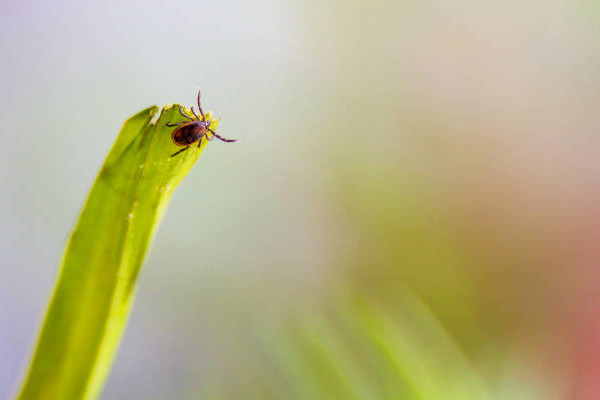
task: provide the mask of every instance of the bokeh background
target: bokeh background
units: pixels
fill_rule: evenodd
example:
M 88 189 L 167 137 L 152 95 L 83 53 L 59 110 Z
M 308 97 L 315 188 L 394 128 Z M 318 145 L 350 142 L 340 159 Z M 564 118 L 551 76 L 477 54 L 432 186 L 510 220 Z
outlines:
M 600 8 L 597 2 L 560 0 L 452 1 L 341 0 L 107 1 L 102 2 L 1 0 L 0 28 L 0 399 L 10 398 L 18 388 L 55 279 L 62 250 L 94 178 L 124 119 L 151 104 L 193 103 L 197 88 L 202 87 L 204 108 L 222 117 L 221 134 L 242 139 L 241 144 L 212 143 L 173 197 L 142 271 L 132 316 L 103 394 L 104 399 L 372 398 L 435 399 L 599 399 L 600 390 Z

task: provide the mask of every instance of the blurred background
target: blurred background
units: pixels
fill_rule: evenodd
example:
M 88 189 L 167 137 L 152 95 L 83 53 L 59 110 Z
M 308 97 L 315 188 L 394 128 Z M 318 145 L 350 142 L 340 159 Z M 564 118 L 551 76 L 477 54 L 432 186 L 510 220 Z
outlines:
M 600 5 L 590 0 L 513 1 L 265 0 L 103 2 L 2 0 L 0 31 L 0 399 L 13 397 L 26 367 L 57 272 L 62 250 L 94 179 L 123 121 L 147 105 L 173 103 L 194 104 L 197 88 L 202 88 L 204 108 L 222 117 L 220 133 L 243 140 L 241 144 L 212 143 L 174 195 L 143 268 L 133 312 L 103 394 L 103 399 L 321 399 L 600 399 L 600 34 Z

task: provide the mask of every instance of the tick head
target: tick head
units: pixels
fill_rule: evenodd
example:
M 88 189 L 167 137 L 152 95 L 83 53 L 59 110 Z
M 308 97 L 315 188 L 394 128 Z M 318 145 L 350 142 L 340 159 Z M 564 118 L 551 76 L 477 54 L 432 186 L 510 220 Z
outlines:
M 220 121 L 220 118 L 214 118 L 211 112 L 206 112 L 205 115 L 205 121 L 203 121 L 203 126 L 208 129 L 209 128 L 215 130 L 216 130 Z

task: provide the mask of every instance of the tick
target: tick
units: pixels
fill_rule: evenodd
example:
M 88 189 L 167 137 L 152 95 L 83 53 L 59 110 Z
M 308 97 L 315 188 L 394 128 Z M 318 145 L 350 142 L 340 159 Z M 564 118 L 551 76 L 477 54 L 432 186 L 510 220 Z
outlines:
M 186 114 L 182 106 L 179 109 L 180 114 L 187 120 L 182 122 L 173 124 L 169 122 L 165 125 L 169 127 L 177 127 L 172 133 L 172 141 L 178 146 L 184 148 L 172 154 L 172 158 L 188 149 L 197 142 L 200 148 L 203 138 L 211 142 L 215 137 L 224 142 L 236 142 L 236 139 L 226 139 L 220 136 L 213 130 L 210 127 L 212 121 L 206 117 L 201 106 L 201 93 L 199 89 L 197 99 L 200 116 L 198 116 L 192 105 L 190 108 L 194 116 L 193 117 Z M 212 135 L 208 135 L 209 131 Z

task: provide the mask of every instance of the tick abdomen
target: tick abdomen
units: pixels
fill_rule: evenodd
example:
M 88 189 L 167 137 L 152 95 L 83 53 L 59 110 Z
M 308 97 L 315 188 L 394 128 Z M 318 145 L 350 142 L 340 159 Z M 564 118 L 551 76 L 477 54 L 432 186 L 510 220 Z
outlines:
M 191 123 L 180 127 L 173 132 L 172 137 L 173 142 L 179 146 L 183 146 L 190 145 L 198 141 L 206 132 L 206 128 L 196 123 Z

